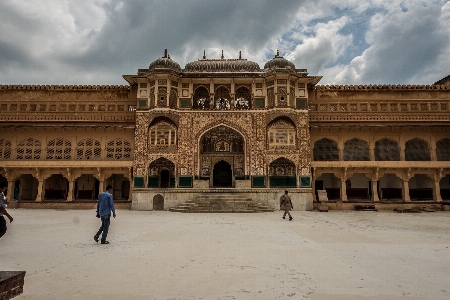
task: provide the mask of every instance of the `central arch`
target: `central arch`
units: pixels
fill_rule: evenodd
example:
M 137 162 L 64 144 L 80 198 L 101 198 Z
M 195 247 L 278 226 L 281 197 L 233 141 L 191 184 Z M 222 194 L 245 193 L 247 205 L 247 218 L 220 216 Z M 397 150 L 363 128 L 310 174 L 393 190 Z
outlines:
M 232 187 L 232 178 L 233 174 L 231 166 L 229 163 L 223 160 L 218 161 L 214 166 L 213 173 L 213 187 Z
M 199 176 L 205 180 L 209 180 L 211 187 L 234 187 L 235 178 L 245 178 L 245 141 L 243 136 L 235 130 L 225 125 L 219 125 L 204 133 L 199 140 Z

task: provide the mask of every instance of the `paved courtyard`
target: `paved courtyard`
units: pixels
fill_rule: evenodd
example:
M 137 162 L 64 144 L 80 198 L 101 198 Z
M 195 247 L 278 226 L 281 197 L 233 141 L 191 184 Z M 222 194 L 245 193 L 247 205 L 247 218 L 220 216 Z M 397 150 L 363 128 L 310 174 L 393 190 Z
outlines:
M 164 212 L 118 211 L 117 218 L 112 220 L 109 237 L 110 245 L 95 244 L 93 236 L 100 224 L 93 210 L 35 210 L 17 209 L 9 212 L 15 218 L 7 233 L 0 241 L 0 270 L 26 270 L 24 294 L 15 299 L 263 299 L 335 299 L 339 300 L 360 299 L 450 299 L 450 212 L 441 212 L 414 214 L 399 214 L 392 212 L 368 212 L 338 211 L 325 213 L 313 212 L 294 212 L 294 221 L 281 220 L 281 212 L 253 214 L 188 214 Z

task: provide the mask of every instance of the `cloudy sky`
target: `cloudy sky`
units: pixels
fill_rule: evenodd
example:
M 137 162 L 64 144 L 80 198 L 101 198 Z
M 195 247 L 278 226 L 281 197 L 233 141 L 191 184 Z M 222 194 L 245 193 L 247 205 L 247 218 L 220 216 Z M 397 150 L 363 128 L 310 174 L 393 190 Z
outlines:
M 183 67 L 187 63 L 201 58 L 205 49 L 208 58 L 219 58 L 223 48 L 225 58 L 237 58 L 240 50 L 244 58 L 257 62 L 262 69 L 265 62 L 272 58 L 278 47 L 281 55 L 293 62 L 297 68 L 307 68 L 310 75 L 322 75 L 321 84 L 430 84 L 450 74 L 450 2 L 445 0 L 309 0 L 236 0 L 167 0 L 161 1 L 135 0 L 0 0 L 0 84 L 125 84 L 122 74 L 136 74 L 138 68 L 147 68 L 151 62 L 163 55 L 164 48 Z

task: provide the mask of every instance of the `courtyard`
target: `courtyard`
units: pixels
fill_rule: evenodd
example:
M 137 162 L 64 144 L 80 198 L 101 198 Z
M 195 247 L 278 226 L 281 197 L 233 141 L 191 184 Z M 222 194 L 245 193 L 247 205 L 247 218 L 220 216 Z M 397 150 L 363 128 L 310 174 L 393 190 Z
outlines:
M 108 239 L 112 244 L 102 245 L 95 243 L 93 236 L 100 224 L 93 210 L 61 210 L 9 209 L 14 221 L 0 242 L 1 257 L 0 270 L 26 270 L 24 293 L 14 299 L 255 299 L 335 299 L 339 300 L 358 299 L 450 299 L 450 212 L 432 212 L 416 214 L 399 214 L 391 211 L 369 212 L 342 211 L 318 212 L 293 212 L 294 221 L 281 220 L 281 212 L 250 214 L 186 214 L 161 211 L 139 211 L 117 210 L 117 219 L 112 219 Z

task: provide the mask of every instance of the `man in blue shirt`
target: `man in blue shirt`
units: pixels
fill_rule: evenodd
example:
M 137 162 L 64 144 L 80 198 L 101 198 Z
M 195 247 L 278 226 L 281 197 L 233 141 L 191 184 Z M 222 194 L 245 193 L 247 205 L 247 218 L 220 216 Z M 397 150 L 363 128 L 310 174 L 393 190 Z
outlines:
M 94 239 L 98 244 L 100 234 L 102 233 L 101 244 L 110 244 L 106 239 L 110 223 L 111 210 L 115 219 L 116 216 L 112 194 L 113 190 L 112 185 L 108 185 L 105 192 L 101 193 L 98 197 L 97 210 L 97 218 L 101 218 L 102 224 L 99 230 L 95 236 L 94 235 Z

